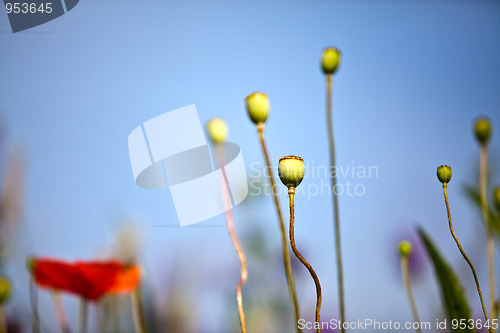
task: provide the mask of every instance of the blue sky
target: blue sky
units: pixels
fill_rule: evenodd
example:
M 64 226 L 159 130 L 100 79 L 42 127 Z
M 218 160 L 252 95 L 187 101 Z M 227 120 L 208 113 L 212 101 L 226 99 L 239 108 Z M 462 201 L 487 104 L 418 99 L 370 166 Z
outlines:
M 327 165 L 327 149 L 324 104 L 324 79 L 318 67 L 322 48 L 333 44 L 343 52 L 342 64 L 334 79 L 334 122 L 339 166 L 377 166 L 378 177 L 351 180 L 364 185 L 364 196 L 341 196 L 340 202 L 348 313 L 351 318 L 375 316 L 390 319 L 394 312 L 404 319 L 411 319 L 391 254 L 393 241 L 419 223 L 433 234 L 456 267 L 463 265 L 448 233 L 440 184 L 435 177 L 436 166 L 450 163 L 454 173 L 449 192 L 458 235 L 462 233 L 464 245 L 475 246 L 474 237 L 483 237 L 475 211 L 467 204 L 460 187 L 465 182 L 473 182 L 478 148 L 472 136 L 472 122 L 479 114 L 491 117 L 495 129 L 500 127 L 500 4 L 495 1 L 383 1 L 377 2 L 355 1 L 275 1 L 214 2 L 106 1 L 82 0 L 69 14 L 28 31 L 12 34 L 4 11 L 0 13 L 0 110 L 8 145 L 22 149 L 27 156 L 26 205 L 24 219 L 24 240 L 18 251 L 67 258 L 92 258 L 108 246 L 121 219 L 132 215 L 136 220 L 143 236 L 143 256 L 153 283 L 162 284 L 154 262 L 170 260 L 177 252 L 204 253 L 203 261 L 215 260 L 216 253 L 225 253 L 229 261 L 234 257 L 225 228 L 203 229 L 158 228 L 151 225 L 178 223 L 169 191 L 142 190 L 134 184 L 128 156 L 127 137 L 136 126 L 162 113 L 195 103 L 202 122 L 216 116 L 225 118 L 230 126 L 230 141 L 240 145 L 250 176 L 252 163 L 262 162 L 255 129 L 245 114 L 243 99 L 256 89 L 268 93 L 272 109 L 266 131 L 274 164 L 283 155 L 296 154 L 317 165 Z M 297 197 L 297 236 L 325 284 L 325 313 L 336 313 L 336 299 L 331 200 L 326 194 L 308 198 Z M 270 197 L 259 201 L 258 213 L 266 217 L 262 227 L 279 243 Z M 420 292 L 430 285 L 433 292 L 417 294 L 422 306 L 438 298 L 430 268 L 416 287 Z M 499 136 L 496 130 L 491 143 L 492 160 L 499 163 Z M 463 274 L 474 306 L 478 306 L 468 274 Z M 304 279 L 304 294 L 313 292 L 312 282 Z M 206 223 L 224 224 L 222 215 Z M 236 218 L 245 216 L 236 208 Z

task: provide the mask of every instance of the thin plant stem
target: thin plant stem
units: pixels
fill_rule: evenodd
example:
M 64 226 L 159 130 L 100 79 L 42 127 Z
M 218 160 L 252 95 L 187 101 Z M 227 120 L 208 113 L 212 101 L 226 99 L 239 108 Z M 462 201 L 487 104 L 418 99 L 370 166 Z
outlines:
M 446 181 L 443 185 L 443 190 L 446 206 L 449 224 L 449 228 L 452 235 L 463 257 L 470 267 L 473 275 L 481 303 L 482 308 L 486 322 L 489 322 L 487 311 L 484 302 L 478 278 L 474 266 L 466 254 L 461 245 L 455 233 L 453 228 L 450 210 L 447 192 L 447 184 Z M 491 327 L 487 329 L 492 333 Z
M 38 307 L 38 291 L 33 276 L 31 276 L 30 281 L 30 286 L 29 290 L 30 294 L 30 301 L 33 315 L 32 332 L 35 333 L 40 333 L 40 321 Z
M 495 303 L 495 308 L 494 317 L 492 317 L 497 319 L 500 308 L 500 292 L 499 295 Z M 497 222 L 499 226 L 500 224 L 500 210 L 499 213 L 497 216 Z
M 242 333 L 246 333 L 246 328 L 244 311 L 241 291 L 242 287 L 246 282 L 248 274 L 246 260 L 245 256 L 235 230 L 234 225 L 234 220 L 232 214 L 231 205 L 229 195 L 229 187 L 226 173 L 224 167 L 224 153 L 223 146 L 217 142 L 216 147 L 219 163 L 219 167 L 222 173 L 222 188 L 224 203 L 227 228 L 234 247 L 237 253 L 240 263 L 240 280 L 236 288 L 237 301 L 241 328 Z
M 412 289 L 409 268 L 409 260 L 407 256 L 401 256 L 401 269 L 403 281 L 406 289 L 410 305 L 414 320 L 415 323 L 420 323 L 420 319 L 414 296 Z M 416 333 L 421 333 L 422 331 L 419 325 L 416 329 Z
M 2 303 L 2 305 L 0 305 L 0 333 L 7 333 L 7 324 L 5 307 Z
M 480 201 L 482 213 L 487 232 L 487 254 L 488 266 L 489 288 L 489 307 L 490 313 L 493 317 L 492 319 L 496 317 L 495 312 L 495 281 L 494 258 L 494 238 L 492 224 L 489 217 L 489 212 L 487 198 L 487 172 L 488 158 L 487 145 L 484 143 L 480 145 L 479 177 L 480 197 Z
M 329 146 L 330 162 L 330 167 L 332 187 L 334 222 L 334 232 L 336 251 L 337 273 L 339 300 L 340 320 L 343 324 L 345 321 L 345 310 L 344 291 L 343 270 L 341 248 L 340 225 L 338 201 L 338 196 L 336 191 L 337 177 L 336 172 L 333 171 L 336 166 L 335 155 L 335 147 L 333 127 L 332 106 L 332 75 L 326 75 L 326 89 L 327 99 L 326 103 L 327 113 L 327 122 Z M 344 325 L 341 325 L 341 333 L 345 332 Z
M 88 331 L 88 314 L 89 304 L 87 300 L 81 297 L 80 302 L 79 316 L 78 327 L 78 333 L 87 333 Z
M 283 259 L 285 270 L 288 287 L 294 310 L 295 320 L 295 325 L 298 333 L 302 333 L 302 329 L 300 329 L 298 323 L 300 319 L 300 312 L 296 292 L 291 261 L 291 257 L 287 241 L 286 231 L 283 216 L 279 202 L 278 195 L 276 191 L 276 187 L 274 177 L 267 147 L 264 135 L 264 124 L 260 124 L 257 126 L 258 130 L 259 140 L 266 164 L 266 168 L 269 174 L 269 178 L 274 205 L 277 213 L 280 230 L 283 254 Z
M 51 297 L 54 309 L 58 323 L 60 328 L 63 333 L 70 333 L 71 331 L 63 304 L 62 300 L 61 295 L 58 291 L 52 291 L 51 293 Z
M 288 192 L 289 196 L 290 216 L 290 221 L 289 232 L 290 242 L 292 250 L 295 255 L 308 270 L 311 276 L 314 281 L 316 288 L 316 294 L 317 298 L 315 314 L 315 321 L 318 325 L 316 329 L 317 333 L 321 333 L 320 311 L 321 307 L 322 297 L 320 281 L 319 280 L 316 273 L 312 267 L 301 254 L 298 250 L 296 246 L 294 232 L 295 217 L 294 210 L 294 199 L 295 189 L 294 187 L 290 187 Z
M 146 333 L 147 329 L 143 304 L 141 288 L 139 285 L 135 290 L 131 292 L 131 296 L 133 309 L 134 325 L 136 333 Z

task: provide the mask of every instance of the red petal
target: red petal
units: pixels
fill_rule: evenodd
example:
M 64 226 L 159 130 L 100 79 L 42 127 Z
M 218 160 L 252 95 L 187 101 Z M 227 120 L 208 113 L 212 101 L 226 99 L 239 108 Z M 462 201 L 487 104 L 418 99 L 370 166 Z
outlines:
M 137 288 L 140 282 L 141 275 L 139 267 L 136 265 L 124 267 L 119 274 L 118 274 L 112 287 L 109 291 L 111 293 L 127 293 L 132 291 Z

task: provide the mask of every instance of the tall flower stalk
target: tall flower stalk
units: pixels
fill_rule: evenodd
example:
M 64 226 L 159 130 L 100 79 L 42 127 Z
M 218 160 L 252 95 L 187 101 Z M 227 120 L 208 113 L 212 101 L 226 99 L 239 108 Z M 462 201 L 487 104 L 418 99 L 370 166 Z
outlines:
M 266 94 L 259 92 L 254 92 L 245 98 L 247 111 L 251 120 L 256 124 L 258 133 L 259 140 L 263 154 L 270 183 L 271 191 L 276 212 L 278 219 L 282 245 L 282 253 L 288 288 L 294 310 L 295 321 L 295 325 L 297 332 L 302 333 L 302 331 L 299 327 L 298 322 L 300 318 L 300 312 L 296 292 L 291 261 L 291 257 L 288 246 L 285 226 L 282 212 L 280 207 L 273 171 L 264 135 L 265 125 L 270 108 L 268 98 Z
M 81 298 L 80 301 L 79 309 L 78 328 L 78 333 L 87 333 L 88 331 L 88 319 L 89 303 L 87 299 Z
M 294 230 L 295 222 L 295 207 L 294 202 L 295 188 L 302 182 L 305 171 L 303 159 L 297 156 L 287 156 L 280 159 L 278 168 L 280 179 L 284 185 L 288 188 L 290 215 L 289 237 L 292 250 L 295 255 L 305 267 L 306 267 L 315 283 L 317 300 L 316 302 L 315 317 L 315 327 L 317 333 L 321 333 L 321 327 L 320 314 L 322 298 L 322 294 L 320 282 L 316 273 L 309 263 L 301 254 L 296 247 Z
M 405 287 L 413 316 L 414 322 L 420 323 L 420 318 L 418 313 L 418 309 L 416 305 L 415 299 L 412 288 L 411 283 L 409 267 L 409 257 L 412 250 L 412 246 L 410 242 L 406 241 L 402 241 L 399 245 L 398 249 L 401 259 L 400 258 L 401 270 L 402 276 Z M 417 325 L 416 332 L 418 333 L 422 332 L 421 328 Z
M 443 185 L 443 190 L 447 213 L 450 231 L 455 241 L 457 246 L 463 257 L 468 264 L 472 272 L 480 300 L 485 319 L 489 324 L 489 320 L 482 293 L 480 285 L 475 268 L 463 249 L 455 233 L 453 228 L 451 215 L 448 198 L 447 191 L 447 183 L 451 180 L 452 174 L 452 168 L 446 165 L 438 166 L 437 172 L 437 176 L 439 180 Z M 492 333 L 491 324 L 488 329 L 490 333 Z
M 38 308 L 38 291 L 35 283 L 35 279 L 32 275 L 30 278 L 29 295 L 30 293 L 30 301 L 32 312 L 32 332 L 35 333 L 40 333 L 40 320 Z M 28 260 L 28 267 L 31 267 L 31 260 Z
M 78 321 L 78 328 L 77 332 L 82 333 L 88 332 L 88 316 L 89 302 L 93 301 L 97 301 L 107 294 L 124 293 L 129 293 L 135 290 L 139 284 L 141 275 L 139 267 L 133 264 L 125 264 L 117 260 L 101 261 L 78 261 L 74 263 L 70 263 L 58 260 L 46 258 L 28 258 L 28 268 L 31 277 L 30 294 L 34 320 L 33 327 L 33 332 L 40 332 L 40 326 L 37 301 L 37 286 L 53 291 L 55 290 L 67 292 L 80 296 L 80 305 Z M 56 312 L 58 307 L 62 307 L 59 301 L 55 300 Z
M 497 220 L 496 224 L 500 225 L 500 186 L 496 186 L 493 191 L 493 199 L 494 205 L 496 209 L 497 214 L 496 216 Z M 493 315 L 493 318 L 497 318 L 498 316 L 500 301 L 500 296 L 497 301 L 495 303 L 495 311 Z
M 135 332 L 138 333 L 147 333 L 147 327 L 146 323 L 144 310 L 143 303 L 142 291 L 139 285 L 135 290 L 131 292 L 131 296 L 133 312 Z
M 227 228 L 234 247 L 237 253 L 240 263 L 240 280 L 236 287 L 236 296 L 240 321 L 241 331 L 242 333 L 246 333 L 245 317 L 241 290 L 247 279 L 248 274 L 247 269 L 246 259 L 234 227 L 234 220 L 232 214 L 231 205 L 229 195 L 229 187 L 226 174 L 224 167 L 224 149 L 223 144 L 226 140 L 228 133 L 227 124 L 223 119 L 217 118 L 212 118 L 207 124 L 207 131 L 215 146 L 219 167 L 223 176 L 221 181 Z
M 494 258 L 494 238 L 492 222 L 489 216 L 489 212 L 487 196 L 487 180 L 488 158 L 488 152 L 487 147 L 491 132 L 491 124 L 489 119 L 483 117 L 476 120 L 474 128 L 475 135 L 480 145 L 479 164 L 479 184 L 480 202 L 483 218 L 487 232 L 487 253 L 489 285 L 489 310 L 491 315 L 495 316 L 495 281 Z
M 333 126 L 332 103 L 332 97 L 333 75 L 336 71 L 340 62 L 341 56 L 341 52 L 337 49 L 333 47 L 328 47 L 323 50 L 321 62 L 322 71 L 326 76 L 326 100 L 327 126 L 329 146 L 331 180 L 333 203 L 334 225 L 334 234 L 336 250 L 337 279 L 338 285 L 339 305 L 340 319 L 341 323 L 345 323 L 345 309 L 344 290 L 343 269 L 341 247 L 340 224 L 338 199 L 338 195 L 336 191 L 337 177 L 335 170 L 336 165 L 335 154 L 335 146 Z M 341 333 L 345 332 L 344 325 L 341 325 Z
M 61 332 L 66 333 L 70 333 L 71 331 L 63 304 L 61 294 L 59 291 L 52 291 L 51 293 L 51 297 L 54 309 L 59 326 L 61 330 Z

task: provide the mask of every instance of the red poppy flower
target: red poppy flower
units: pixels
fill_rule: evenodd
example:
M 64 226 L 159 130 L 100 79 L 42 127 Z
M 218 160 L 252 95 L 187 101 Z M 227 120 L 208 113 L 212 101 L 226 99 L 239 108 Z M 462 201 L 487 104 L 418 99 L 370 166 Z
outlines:
M 76 294 L 88 300 L 99 300 L 103 295 L 111 293 L 126 293 L 136 289 L 140 281 L 140 269 L 135 265 L 126 265 L 116 260 L 106 261 L 96 261 L 68 263 L 57 260 L 43 258 L 31 260 L 31 265 L 32 273 L 38 286 L 45 288 L 65 291 Z

